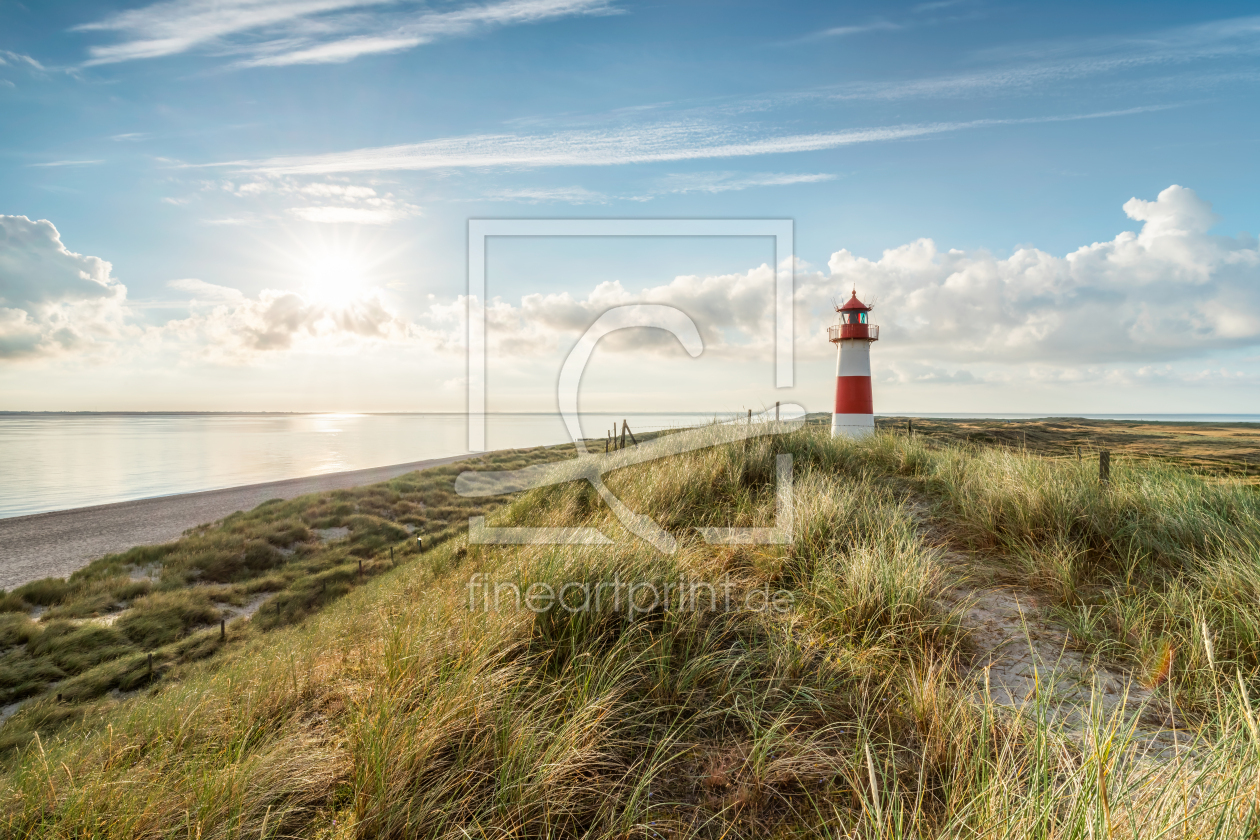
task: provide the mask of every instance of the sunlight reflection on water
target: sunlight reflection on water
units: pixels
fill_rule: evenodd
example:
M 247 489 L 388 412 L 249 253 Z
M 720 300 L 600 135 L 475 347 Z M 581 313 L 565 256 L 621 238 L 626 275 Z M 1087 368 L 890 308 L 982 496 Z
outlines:
M 466 453 L 466 419 L 459 414 L 211 415 L 118 415 L 0 415 L 0 518 L 93 505 L 401 463 Z M 548 414 L 499 414 L 488 417 L 486 441 L 491 450 L 568 442 L 560 417 Z M 692 425 L 708 420 L 712 415 L 675 413 L 625 415 L 635 431 Z M 587 436 L 598 437 L 624 415 L 584 414 L 583 425 Z

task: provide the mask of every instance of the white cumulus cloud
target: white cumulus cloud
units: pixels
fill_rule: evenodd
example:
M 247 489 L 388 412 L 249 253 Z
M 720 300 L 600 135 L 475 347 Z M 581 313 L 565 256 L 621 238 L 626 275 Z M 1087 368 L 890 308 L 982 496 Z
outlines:
M 100 258 L 76 253 L 66 249 L 55 226 L 47 220 L 34 221 L 24 216 L 0 216 L 0 359 L 47 356 L 102 347 L 122 333 L 126 312 L 126 288 L 111 276 L 112 264 Z
M 1123 231 L 1110 240 L 1083 246 L 1061 257 L 1035 248 L 1021 248 L 1005 259 L 983 251 L 944 250 L 925 238 L 886 251 L 877 261 L 858 257 L 844 249 L 829 259 L 830 276 L 808 276 L 797 294 L 815 298 L 856 287 L 864 299 L 875 299 L 886 342 L 915 355 L 960 361 L 1076 363 L 1083 362 L 1158 361 L 1193 357 L 1209 351 L 1260 344 L 1260 253 L 1255 236 L 1225 237 L 1208 233 L 1216 219 L 1209 204 L 1190 189 L 1173 184 L 1152 201 L 1134 198 L 1123 205 L 1130 218 L 1143 223 L 1139 232 Z

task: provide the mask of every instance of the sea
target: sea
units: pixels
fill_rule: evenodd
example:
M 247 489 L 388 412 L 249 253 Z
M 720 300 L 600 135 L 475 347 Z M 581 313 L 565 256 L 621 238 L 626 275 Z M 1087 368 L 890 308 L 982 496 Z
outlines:
M 467 421 L 463 414 L 190 414 L 134 413 L 118 414 L 0 413 L 0 518 L 230 487 L 449 456 L 467 453 Z M 566 443 L 569 439 L 559 415 L 552 413 L 502 413 L 487 416 L 486 447 L 491 450 Z M 701 412 L 650 413 L 582 414 L 581 421 L 585 436 L 600 439 L 625 419 L 633 432 L 689 427 L 736 416 Z M 1260 415 L 1112 415 L 1072 415 L 1098 419 L 1198 422 L 1260 422 Z M 912 416 L 1020 419 L 1046 416 L 1029 414 L 919 414 Z

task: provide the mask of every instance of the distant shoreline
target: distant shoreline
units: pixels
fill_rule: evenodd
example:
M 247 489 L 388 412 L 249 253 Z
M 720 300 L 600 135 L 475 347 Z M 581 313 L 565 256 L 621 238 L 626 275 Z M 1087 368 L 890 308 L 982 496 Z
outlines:
M 1260 424 L 1260 413 L 1169 413 L 1165 414 L 1135 413 L 1048 414 L 1044 413 L 970 413 L 897 412 L 874 414 L 881 419 L 984 420 L 1073 420 L 1164 423 L 1225 423 Z M 466 416 L 464 411 L 167 411 L 18 411 L 0 410 L 0 418 L 13 417 L 316 417 L 342 416 Z M 630 417 L 666 414 L 704 416 L 739 416 L 743 411 L 632 411 L 611 409 L 584 411 L 584 415 L 614 415 Z M 551 417 L 559 416 L 557 411 L 486 411 L 486 416 L 528 416 Z M 830 412 L 809 412 L 808 417 L 821 416 Z

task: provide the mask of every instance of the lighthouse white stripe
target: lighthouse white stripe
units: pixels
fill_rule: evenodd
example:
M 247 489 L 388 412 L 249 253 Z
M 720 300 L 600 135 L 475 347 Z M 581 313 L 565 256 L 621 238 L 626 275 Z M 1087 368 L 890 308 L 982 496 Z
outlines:
M 841 436 L 856 437 L 862 437 L 874 433 L 874 426 L 873 415 L 867 414 L 833 414 L 831 432 L 833 437 Z
M 870 342 L 863 340 L 846 340 L 839 343 L 839 355 L 837 365 L 837 376 L 870 376 Z

